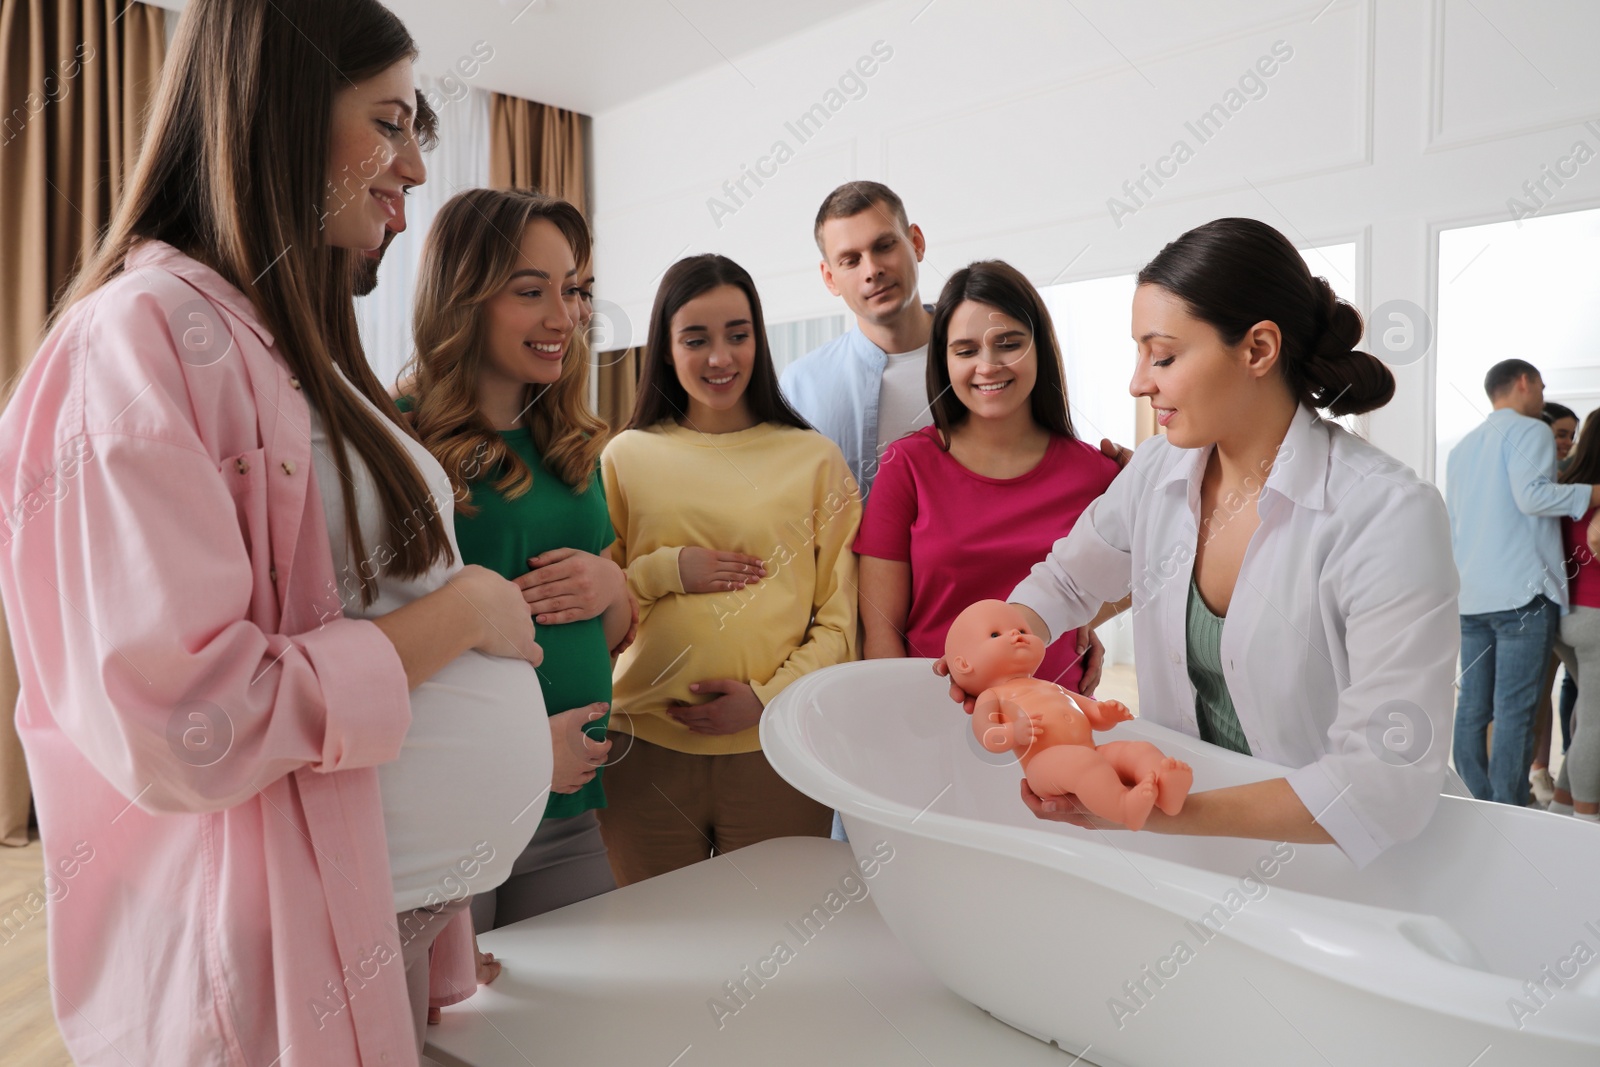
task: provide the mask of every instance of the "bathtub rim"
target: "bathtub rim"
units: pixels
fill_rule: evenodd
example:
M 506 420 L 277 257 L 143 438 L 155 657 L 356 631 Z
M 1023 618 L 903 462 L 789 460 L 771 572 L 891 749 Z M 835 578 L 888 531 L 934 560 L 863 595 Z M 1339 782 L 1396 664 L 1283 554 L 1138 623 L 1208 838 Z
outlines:
M 1506 998 L 1522 995 L 1522 979 L 1450 959 L 1419 944 L 1416 935 L 1449 924 L 1435 916 L 1363 903 L 1272 885 L 1267 893 L 1236 912 L 1217 935 L 1328 980 L 1387 997 L 1419 1009 L 1502 1030 L 1600 1046 L 1600 1030 L 1578 1028 L 1587 1004 L 1589 1018 L 1600 1018 L 1600 982 L 1590 982 L 1514 1026 Z M 1228 875 L 1088 838 L 934 812 L 943 792 L 919 812 L 906 804 L 866 792 L 827 766 L 805 739 L 805 720 L 816 692 L 838 683 L 841 672 L 876 664 L 875 670 L 900 669 L 898 661 L 859 661 L 815 670 L 792 683 L 767 707 L 760 724 L 761 745 L 775 771 L 796 789 L 852 818 L 926 839 L 1032 864 L 1127 895 L 1180 921 L 1193 921 L 1237 885 L 1243 875 Z M 1169 739 L 1192 745 L 1194 739 L 1155 724 L 1135 721 L 1132 729 L 1158 744 Z M 1289 769 L 1234 753 L 1215 754 L 1265 772 L 1262 779 L 1279 776 Z M 1313 916 L 1322 935 L 1310 940 L 1295 931 Z M 1483 804 L 1475 800 L 1442 794 L 1440 804 Z M 1541 812 L 1488 812 L 1497 818 Z M 1292 847 L 1335 850 L 1335 845 L 1296 845 Z M 1261 841 L 1264 856 L 1274 843 Z

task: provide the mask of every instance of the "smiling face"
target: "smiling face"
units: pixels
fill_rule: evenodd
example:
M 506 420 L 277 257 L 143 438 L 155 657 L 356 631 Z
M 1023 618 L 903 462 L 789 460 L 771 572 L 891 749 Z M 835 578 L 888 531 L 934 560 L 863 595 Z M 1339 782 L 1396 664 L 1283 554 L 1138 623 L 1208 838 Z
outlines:
M 840 297 L 858 318 L 877 325 L 890 325 L 919 300 L 917 289 L 917 263 L 921 260 L 925 246 L 919 227 L 902 228 L 891 209 L 876 203 L 867 210 L 848 217 L 827 219 L 819 231 L 823 251 L 822 276 L 828 291 Z
M 741 287 L 723 284 L 685 302 L 670 318 L 671 358 L 678 379 L 689 396 L 688 422 L 708 432 L 721 432 L 754 423 L 745 398 L 757 352 L 750 303 Z
M 485 365 L 480 378 L 480 392 L 508 386 L 549 385 L 560 379 L 563 360 L 584 313 L 573 250 L 559 228 L 548 219 L 536 218 L 524 228 L 512 276 L 484 304 L 486 339 Z
M 1137 366 L 1129 387 L 1132 395 L 1150 398 L 1159 424 L 1176 447 L 1197 448 L 1215 443 L 1229 431 L 1252 423 L 1257 416 L 1258 388 L 1267 375 L 1276 375 L 1279 335 L 1275 323 L 1258 323 L 1235 345 L 1227 345 L 1214 326 L 1194 316 L 1181 298 L 1154 284 L 1139 285 L 1133 299 L 1132 333 L 1138 347 Z
M 974 603 L 960 613 L 952 624 L 946 639 L 945 654 L 952 677 L 969 693 L 977 694 L 1001 682 L 1021 676 L 1031 676 L 1045 657 L 1045 645 L 1016 608 L 1000 600 L 985 600 Z
M 1017 418 L 1031 419 L 1030 397 L 1037 380 L 1037 355 L 1031 327 L 990 305 L 969 300 L 957 305 L 949 321 L 946 360 L 953 393 L 975 418 L 997 420 Z
M 1552 421 L 1551 426 L 1555 441 L 1556 451 L 1558 460 L 1565 460 L 1571 451 L 1577 430 L 1578 424 L 1575 418 L 1562 417 Z
M 412 126 L 416 102 L 411 61 L 403 59 L 364 81 L 341 88 L 334 96 L 329 167 L 322 208 L 323 238 L 332 246 L 365 251 L 379 248 L 387 230 L 404 230 L 404 190 L 425 182 L 425 169 Z

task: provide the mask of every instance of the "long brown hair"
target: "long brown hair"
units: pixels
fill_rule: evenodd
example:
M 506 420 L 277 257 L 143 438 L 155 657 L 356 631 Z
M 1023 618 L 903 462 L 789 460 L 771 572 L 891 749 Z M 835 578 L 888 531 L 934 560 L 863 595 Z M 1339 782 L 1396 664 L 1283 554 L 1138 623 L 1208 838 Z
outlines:
M 1034 422 L 1053 434 L 1076 440 L 1076 434 L 1071 421 L 1060 350 L 1049 312 L 1037 290 L 1020 271 L 1001 260 L 977 261 L 953 273 L 946 282 L 933 312 L 926 368 L 926 387 L 935 424 L 940 434 L 940 447 L 948 452 L 952 429 L 967 420 L 971 412 L 951 388 L 947 351 L 950 318 L 965 300 L 992 307 L 1029 327 L 1036 358 L 1036 381 L 1030 396 L 1030 410 Z
M 417 55 L 416 45 L 402 23 L 376 0 L 191 0 L 180 21 L 150 114 L 148 130 L 126 193 L 97 249 L 68 289 L 56 314 L 118 276 L 131 248 L 142 239 L 159 239 L 213 269 L 251 301 L 324 424 L 341 477 L 349 545 L 357 561 L 367 559 L 346 449 L 348 440 L 372 473 L 387 530 L 397 533 L 385 572 L 411 578 L 454 556 L 436 502 L 403 447 L 339 380 L 338 371 L 399 427 L 404 423 L 365 359 L 352 306 L 357 252 L 323 244 L 320 233 L 330 168 L 333 107 L 336 91 Z M 377 592 L 377 576 L 359 566 L 363 603 L 370 604 Z
M 754 417 L 761 422 L 771 422 L 803 429 L 813 428 L 788 403 L 780 391 L 759 297 L 752 276 L 732 259 L 709 253 L 684 258 L 671 265 L 663 276 L 652 309 L 635 408 L 625 429 L 643 429 L 687 412 L 689 397 L 676 372 L 671 347 L 671 319 L 687 302 L 726 284 L 743 290 L 750 306 L 755 353 L 749 382 L 744 396 Z
M 456 489 L 459 511 L 472 515 L 469 482 L 495 475 L 494 488 L 512 499 L 531 489 L 535 475 L 498 434 L 478 406 L 477 389 L 486 343 L 485 303 L 504 286 L 518 266 L 521 239 L 527 226 L 539 218 L 553 222 L 570 244 L 581 273 L 591 259 L 591 236 L 581 212 L 567 201 L 526 190 L 473 189 L 452 196 L 437 215 L 425 243 L 413 311 L 415 354 L 405 373 L 414 374 L 415 426 L 421 440 L 440 461 Z M 606 440 L 607 424 L 593 413 L 588 404 L 589 354 L 584 330 L 575 331 L 556 382 L 549 386 L 524 386 L 523 419 L 547 468 L 578 494 L 588 489 Z

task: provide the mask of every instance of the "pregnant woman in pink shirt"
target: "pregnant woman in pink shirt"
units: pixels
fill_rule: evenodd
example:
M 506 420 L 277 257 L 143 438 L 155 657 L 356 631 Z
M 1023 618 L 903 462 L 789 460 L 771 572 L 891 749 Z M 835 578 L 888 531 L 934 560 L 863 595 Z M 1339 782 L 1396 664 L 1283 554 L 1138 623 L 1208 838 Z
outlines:
M 403 190 L 426 177 L 414 135 L 413 41 L 393 14 L 371 0 L 190 0 L 167 58 L 143 148 L 115 216 L 0 419 L 0 586 L 22 683 L 17 719 L 35 790 L 47 869 L 64 888 L 48 905 L 50 970 L 57 1023 L 78 1065 L 416 1067 L 418 1055 L 391 874 L 379 765 L 403 764 L 415 690 L 473 648 L 532 676 L 533 628 L 518 588 L 483 568 L 456 569 L 438 587 L 380 613 L 374 587 L 433 575 L 453 563 L 447 513 L 441 516 L 393 408 L 363 357 L 351 303 L 357 257 L 403 223 Z M 492 862 L 463 835 L 438 895 Z M 329 534 L 321 490 L 352 516 Z M 346 617 L 341 592 L 367 609 L 365 619 Z M 313 456 L 313 428 L 335 447 Z M 317 464 L 330 468 L 333 485 L 318 485 Z M 334 540 L 349 571 L 334 567 Z
M 865 630 L 865 658 L 942 656 L 947 632 L 958 614 L 976 600 L 1005 599 L 1055 541 L 1068 533 L 1083 510 L 1108 487 L 1118 472 L 1118 463 L 1076 437 L 1069 414 L 1060 354 L 1049 315 L 1035 289 L 1020 272 L 1001 261 L 980 261 L 951 274 L 935 308 L 927 364 L 934 423 L 893 443 L 881 460 L 854 548 L 860 556 L 860 614 Z M 1099 666 L 1086 678 L 1083 653 L 1089 635 L 1053 642 L 1036 676 L 1075 691 L 1092 692 Z

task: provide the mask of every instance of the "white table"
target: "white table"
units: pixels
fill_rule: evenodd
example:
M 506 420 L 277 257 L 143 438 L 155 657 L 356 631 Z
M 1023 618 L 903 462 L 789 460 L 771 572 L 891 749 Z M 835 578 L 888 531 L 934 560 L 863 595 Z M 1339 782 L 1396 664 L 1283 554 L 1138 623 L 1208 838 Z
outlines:
M 713 1065 L 810 1065 L 1071 1067 L 1074 1057 L 1006 1026 L 946 989 L 893 937 L 869 897 L 852 900 L 840 888 L 842 877 L 857 873 L 849 845 L 813 838 L 787 838 L 754 846 L 482 935 L 479 944 L 505 962 L 502 976 L 467 1001 L 444 1010 L 442 1024 L 429 1028 L 429 1055 L 452 1067 L 709 1067 Z M 801 929 L 800 918 L 821 907 L 828 921 Z M 979 922 L 979 907 L 949 918 L 951 922 Z M 744 982 L 743 1004 L 729 995 L 728 982 Z M 829 916 L 824 906 L 831 891 L 837 912 Z M 791 955 L 773 958 L 779 941 Z

